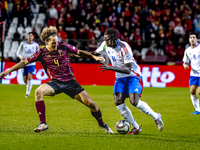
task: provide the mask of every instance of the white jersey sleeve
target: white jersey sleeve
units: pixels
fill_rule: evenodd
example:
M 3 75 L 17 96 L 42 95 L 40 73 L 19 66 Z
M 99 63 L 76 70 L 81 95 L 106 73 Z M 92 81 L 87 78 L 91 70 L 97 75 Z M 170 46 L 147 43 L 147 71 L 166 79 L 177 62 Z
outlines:
M 24 57 L 22 56 L 23 48 L 23 44 L 22 42 L 18 48 L 17 53 L 17 55 L 20 59 L 20 57 Z
M 200 77 L 200 44 L 198 43 L 197 42 L 197 46 L 193 48 L 191 46 L 186 49 L 184 53 L 183 62 L 188 63 L 191 67 L 190 77 L 191 76 L 193 76 Z
M 105 51 L 106 43 L 104 40 L 99 47 L 94 51 L 99 54 L 100 52 Z
M 183 62 L 185 63 L 189 63 L 189 60 L 190 62 L 187 52 L 187 48 L 184 53 Z

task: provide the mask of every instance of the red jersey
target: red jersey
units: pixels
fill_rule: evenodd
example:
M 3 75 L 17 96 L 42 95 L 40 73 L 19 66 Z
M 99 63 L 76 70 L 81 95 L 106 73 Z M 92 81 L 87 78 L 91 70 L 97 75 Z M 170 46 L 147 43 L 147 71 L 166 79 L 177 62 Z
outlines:
M 75 55 L 78 51 L 78 48 L 75 47 L 71 45 L 67 44 L 63 42 L 59 42 L 58 45 L 57 50 L 52 52 L 51 52 L 45 47 L 41 49 L 32 55 L 28 58 L 26 59 L 30 62 L 28 63 L 36 62 L 38 61 L 42 63 L 43 67 L 44 68 L 46 73 L 51 80 L 56 81 L 66 82 L 70 80 L 74 79 L 74 75 L 72 67 L 70 65 L 68 58 L 68 53 L 75 53 Z

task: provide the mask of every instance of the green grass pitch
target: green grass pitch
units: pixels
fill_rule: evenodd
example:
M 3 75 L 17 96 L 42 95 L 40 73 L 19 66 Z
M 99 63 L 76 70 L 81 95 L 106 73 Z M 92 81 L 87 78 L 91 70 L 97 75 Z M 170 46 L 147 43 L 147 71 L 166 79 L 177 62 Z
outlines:
M 90 113 L 89 109 L 77 101 L 72 99 L 65 94 L 61 94 L 54 97 L 44 97 L 46 108 L 46 112 L 47 122 L 49 126 L 49 130 L 40 133 L 36 133 L 32 130 L 39 124 L 39 119 L 36 112 L 34 97 L 34 90 L 39 86 L 33 86 L 30 98 L 25 99 L 25 85 L 0 85 L 0 150 L 40 150 L 44 149 L 49 150 L 67 150 L 69 149 L 74 150 L 78 149 L 83 150 L 115 150 L 119 149 L 128 150 L 161 150 L 200 150 L 200 115 L 191 116 L 190 113 L 194 111 L 190 98 L 189 88 L 144 88 L 144 89 L 141 99 L 147 102 L 155 112 L 161 112 L 165 127 L 163 131 L 159 132 L 153 120 L 150 116 L 144 114 L 136 108 L 130 105 L 128 99 L 126 100 L 126 104 L 132 112 L 138 124 L 142 126 L 142 133 L 135 135 L 121 135 L 116 132 L 115 125 L 117 121 L 123 119 L 115 106 L 112 94 L 113 86 L 83 86 L 100 108 L 102 112 L 104 121 L 107 124 L 113 129 L 114 134 L 110 135 L 105 134 L 103 130 L 98 127 L 96 121 Z

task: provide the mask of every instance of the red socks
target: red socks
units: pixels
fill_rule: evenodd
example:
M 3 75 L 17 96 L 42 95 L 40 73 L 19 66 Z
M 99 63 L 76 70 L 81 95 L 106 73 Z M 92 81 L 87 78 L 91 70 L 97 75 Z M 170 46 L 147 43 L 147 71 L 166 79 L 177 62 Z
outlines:
M 101 111 L 100 110 L 96 112 L 93 112 L 91 111 L 92 116 L 96 118 L 97 121 L 100 126 L 103 126 L 104 124 L 102 117 Z
M 45 106 L 44 99 L 43 101 L 39 101 L 35 103 L 36 109 L 39 116 L 40 122 L 42 123 L 46 123 L 45 110 Z

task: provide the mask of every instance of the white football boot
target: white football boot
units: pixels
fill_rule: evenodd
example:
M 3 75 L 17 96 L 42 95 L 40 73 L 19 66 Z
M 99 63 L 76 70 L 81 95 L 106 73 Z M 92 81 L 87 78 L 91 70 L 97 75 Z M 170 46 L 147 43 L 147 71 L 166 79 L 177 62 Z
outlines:
M 42 123 L 38 125 L 37 128 L 34 129 L 35 132 L 40 132 L 48 129 L 48 125 L 46 123 Z
M 105 124 L 102 126 L 101 127 L 98 123 L 98 126 L 104 130 L 107 134 L 113 134 L 113 133 L 112 129 Z

